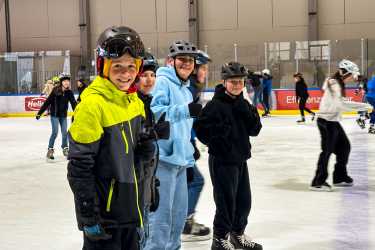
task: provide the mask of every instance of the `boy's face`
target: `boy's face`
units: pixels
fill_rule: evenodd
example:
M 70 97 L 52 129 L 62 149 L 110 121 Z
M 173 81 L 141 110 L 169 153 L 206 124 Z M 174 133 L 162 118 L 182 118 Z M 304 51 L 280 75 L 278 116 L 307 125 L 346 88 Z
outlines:
M 234 78 L 230 78 L 224 81 L 224 85 L 226 89 L 231 95 L 236 95 L 234 96 L 240 95 L 244 87 L 244 78 L 242 77 L 232 77 Z
M 112 83 L 120 90 L 123 91 L 127 91 L 131 85 L 135 80 L 138 72 L 137 73 L 137 68 L 135 58 L 134 58 L 127 53 L 124 54 L 124 55 L 118 58 L 114 59 L 112 59 L 112 63 L 109 72 L 109 78 Z
M 70 80 L 66 79 L 62 81 L 62 87 L 65 89 L 69 89 L 70 87 Z
M 203 64 L 205 65 L 200 65 L 197 70 L 197 78 L 198 82 L 203 83 L 204 83 L 205 80 L 208 73 L 208 64 Z
M 182 79 L 187 80 L 191 73 L 193 72 L 194 68 L 195 61 L 193 57 L 184 55 L 186 56 L 176 56 L 174 64 L 175 64 L 175 66 L 177 73 Z
M 156 76 L 154 72 L 150 70 L 146 70 L 148 71 L 143 72 L 140 77 L 139 84 L 138 86 L 140 91 L 144 94 L 149 94 L 152 90 L 155 84 Z

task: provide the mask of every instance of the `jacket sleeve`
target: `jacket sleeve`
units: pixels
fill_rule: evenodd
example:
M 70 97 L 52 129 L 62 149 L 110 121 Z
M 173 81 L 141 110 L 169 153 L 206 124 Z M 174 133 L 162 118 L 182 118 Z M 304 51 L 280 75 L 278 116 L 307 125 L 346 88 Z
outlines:
M 174 123 L 190 118 L 189 110 L 187 104 L 176 104 L 170 105 L 170 90 L 168 86 L 167 80 L 163 78 L 159 78 L 157 82 L 154 89 L 153 94 L 153 98 L 151 102 L 151 109 L 155 116 L 155 117 L 159 118 L 162 113 L 166 112 L 166 120 L 168 120 L 172 123 Z
M 46 100 L 41 107 L 37 114 L 40 115 L 42 115 L 45 110 L 50 106 L 52 101 L 56 96 L 54 92 L 52 91 Z
M 257 108 L 251 104 L 246 101 L 245 100 L 247 107 L 248 105 L 248 112 L 245 119 L 244 120 L 246 126 L 246 130 L 247 130 L 249 136 L 257 136 L 259 133 L 262 127 L 259 114 Z
M 101 123 L 101 109 L 93 102 L 83 102 L 76 108 L 74 116 L 75 118 L 69 130 L 69 144 L 70 144 L 68 157 L 69 161 L 68 166 L 68 173 L 67 175 L 70 186 L 74 196 L 78 225 L 81 230 L 84 225 L 93 225 L 97 223 L 95 207 L 95 197 L 96 197 L 94 172 L 95 158 L 99 149 L 100 141 L 103 131 Z
M 73 111 L 74 111 L 77 104 L 77 100 L 76 102 L 73 92 L 71 90 L 69 97 L 69 101 L 72 107 Z

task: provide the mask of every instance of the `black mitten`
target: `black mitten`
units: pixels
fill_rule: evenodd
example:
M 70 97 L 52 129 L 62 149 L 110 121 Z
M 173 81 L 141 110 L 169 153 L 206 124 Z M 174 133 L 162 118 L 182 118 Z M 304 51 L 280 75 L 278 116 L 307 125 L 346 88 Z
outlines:
M 194 179 L 194 172 L 193 167 L 190 167 L 186 169 L 187 183 L 191 183 Z
M 192 102 L 188 104 L 189 114 L 190 112 L 190 117 L 195 118 L 193 117 L 197 117 L 200 113 L 202 109 L 202 105 L 201 104 Z
M 158 121 L 154 126 L 154 130 L 157 136 L 157 139 L 169 139 L 170 133 L 170 125 L 169 121 L 165 121 L 166 113 L 164 112 L 161 116 Z

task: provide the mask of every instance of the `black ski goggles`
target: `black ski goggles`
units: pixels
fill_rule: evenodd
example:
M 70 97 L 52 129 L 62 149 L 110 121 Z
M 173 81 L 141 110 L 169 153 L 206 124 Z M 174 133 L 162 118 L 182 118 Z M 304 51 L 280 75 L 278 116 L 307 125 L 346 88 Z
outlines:
M 132 57 L 137 58 L 141 57 L 142 55 L 142 48 L 139 46 L 137 46 L 137 42 L 133 40 L 129 37 L 125 38 L 115 38 L 110 40 L 106 43 L 104 48 L 100 47 L 98 49 L 98 55 L 101 56 L 109 58 L 118 58 L 122 56 L 126 53 L 129 53 Z

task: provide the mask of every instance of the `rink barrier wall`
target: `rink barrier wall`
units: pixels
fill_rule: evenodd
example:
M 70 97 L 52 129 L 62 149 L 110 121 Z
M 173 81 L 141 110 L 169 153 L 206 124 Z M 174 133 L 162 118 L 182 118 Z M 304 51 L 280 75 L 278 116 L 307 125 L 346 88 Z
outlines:
M 16 95 L 4 94 L 0 94 L 0 117 L 31 117 L 36 115 L 36 113 L 40 108 L 46 99 L 45 97 L 39 95 L 25 94 Z M 272 109 L 271 114 L 278 115 L 298 115 L 299 113 L 297 100 L 294 89 L 272 89 L 271 104 Z M 308 90 L 310 96 L 307 102 L 307 107 L 313 110 L 318 110 L 320 101 L 323 92 L 317 88 L 312 88 Z M 363 100 L 363 95 L 359 94 L 357 95 L 354 89 L 346 89 L 346 97 L 348 100 L 360 102 Z M 202 94 L 203 103 L 211 100 L 214 94 L 214 89 L 207 89 Z M 345 114 L 355 114 L 355 112 L 348 112 Z M 262 105 L 258 105 L 258 109 L 262 109 Z M 72 113 L 71 107 L 69 106 L 70 115 Z M 250 93 L 250 98 L 252 97 L 252 93 Z M 79 95 L 75 95 L 76 99 Z

